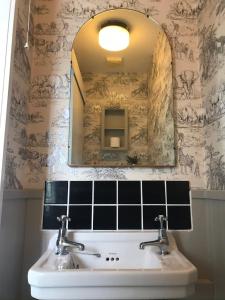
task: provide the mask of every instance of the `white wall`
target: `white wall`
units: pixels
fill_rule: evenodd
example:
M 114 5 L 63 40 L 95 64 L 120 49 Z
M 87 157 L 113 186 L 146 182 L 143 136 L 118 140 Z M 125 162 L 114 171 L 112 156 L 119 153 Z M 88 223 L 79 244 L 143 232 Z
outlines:
M 215 300 L 225 300 L 225 261 L 224 257 L 225 251 L 225 234 L 224 236 L 225 220 L 224 216 L 225 208 L 225 192 L 208 192 L 205 198 L 196 198 L 193 202 L 193 214 L 194 228 L 193 232 L 176 232 L 175 235 L 179 247 L 186 256 L 197 266 L 200 278 L 208 279 L 212 281 L 214 285 L 214 298 L 210 298 L 210 296 L 205 296 L 204 300 L 210 299 Z

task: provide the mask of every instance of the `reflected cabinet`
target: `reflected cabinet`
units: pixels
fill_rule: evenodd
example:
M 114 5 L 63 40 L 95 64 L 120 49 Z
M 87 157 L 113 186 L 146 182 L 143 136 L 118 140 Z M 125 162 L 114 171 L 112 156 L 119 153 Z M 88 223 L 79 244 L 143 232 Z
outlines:
M 102 112 L 101 133 L 101 146 L 102 150 L 115 151 L 119 151 L 127 150 L 128 144 L 128 116 L 127 109 L 118 109 L 104 108 Z

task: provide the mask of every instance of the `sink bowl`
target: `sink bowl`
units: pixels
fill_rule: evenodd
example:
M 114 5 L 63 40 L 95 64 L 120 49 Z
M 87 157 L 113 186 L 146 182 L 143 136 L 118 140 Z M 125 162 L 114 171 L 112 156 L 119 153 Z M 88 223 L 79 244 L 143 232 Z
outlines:
M 51 239 L 48 249 L 36 263 L 31 268 L 28 273 L 28 280 L 31 287 L 31 295 L 37 299 L 55 299 L 59 300 L 98 299 L 169 299 L 184 298 L 194 293 L 195 283 L 197 279 L 197 270 L 178 250 L 172 234 L 168 234 L 170 245 L 170 254 L 163 256 L 159 255 L 157 247 L 147 247 L 143 250 L 139 249 L 140 242 L 149 240 L 153 240 L 157 238 L 157 232 L 133 232 L 129 233 L 117 232 L 102 233 L 98 232 L 87 233 L 83 232 L 70 235 L 71 239 L 84 243 L 86 247 L 85 251 L 81 253 L 75 249 L 71 255 L 74 267 L 73 268 L 70 260 L 64 269 L 59 269 L 57 265 L 59 257 L 54 252 L 56 236 Z

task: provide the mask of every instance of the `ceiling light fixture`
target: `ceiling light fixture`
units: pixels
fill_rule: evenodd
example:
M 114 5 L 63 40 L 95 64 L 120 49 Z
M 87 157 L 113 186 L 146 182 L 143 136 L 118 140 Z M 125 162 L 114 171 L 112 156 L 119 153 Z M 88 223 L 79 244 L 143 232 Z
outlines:
M 99 34 L 99 45 L 104 49 L 110 51 L 119 51 L 123 50 L 127 48 L 129 44 L 129 32 L 126 25 L 122 23 L 117 22 L 115 23 L 109 23 L 105 25 L 100 29 Z

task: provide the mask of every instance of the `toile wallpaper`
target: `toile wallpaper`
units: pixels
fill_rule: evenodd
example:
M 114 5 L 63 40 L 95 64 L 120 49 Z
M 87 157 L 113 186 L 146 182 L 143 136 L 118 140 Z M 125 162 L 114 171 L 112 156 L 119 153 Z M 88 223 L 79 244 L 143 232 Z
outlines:
M 225 160 L 224 156 L 225 152 L 225 76 L 225 34 L 224 30 L 225 24 L 225 2 L 208 0 L 205 7 L 204 12 L 201 13 L 199 19 L 199 37 L 200 59 L 200 66 L 202 89 L 202 97 L 205 109 L 205 148 L 206 152 L 205 156 L 206 172 L 206 188 L 216 190 L 221 189 L 225 190 Z
M 126 164 L 128 154 L 130 157 L 137 156 L 138 158 L 138 165 L 146 164 L 148 160 L 148 148 L 147 125 L 148 97 L 148 77 L 147 73 L 131 73 L 113 72 L 111 73 L 87 73 L 83 74 L 84 86 L 86 94 L 86 104 L 84 108 L 84 137 L 83 156 L 84 164 L 118 165 L 121 163 Z M 101 113 L 104 108 L 111 108 L 115 109 L 124 108 L 128 109 L 128 126 L 129 130 L 128 141 L 129 147 L 128 151 L 101 151 Z
M 31 67 L 31 60 L 32 50 L 24 47 L 27 41 L 28 7 L 28 0 L 19 0 L 17 7 L 18 7 L 16 19 L 16 34 L 14 56 L 13 62 L 12 93 L 9 114 L 9 124 L 7 145 L 5 181 L 5 189 L 22 189 L 23 187 L 22 179 L 24 175 L 24 171 L 21 167 L 23 166 L 23 160 L 20 155 L 22 147 L 26 147 L 25 136 L 26 128 L 31 121 L 33 115 L 29 113 L 28 106 L 30 89 Z M 30 21 L 30 29 L 32 30 L 33 21 L 31 16 Z M 29 44 L 32 44 L 31 34 Z
M 28 0 L 20 0 L 17 25 L 17 33 L 14 66 L 13 91 L 11 102 L 10 121 L 5 182 L 6 188 L 16 189 L 37 188 L 43 188 L 43 182 L 47 179 L 51 180 L 124 179 L 157 179 L 190 180 L 193 188 L 225 189 L 225 160 L 222 155 L 225 151 L 225 137 L 224 133 L 225 121 L 224 113 L 225 109 L 225 83 L 223 79 L 225 56 L 225 37 L 223 33 L 225 6 L 223 0 L 219 0 L 216 4 L 211 0 L 113 0 L 109 1 L 91 0 L 33 0 L 31 19 L 30 46 L 28 50 L 23 47 L 26 36 L 27 12 Z M 174 107 L 177 167 L 171 168 L 71 168 L 67 166 L 67 151 L 69 122 L 70 72 L 70 51 L 73 39 L 80 26 L 94 14 L 113 7 L 126 7 L 138 10 L 150 15 L 163 26 L 172 47 L 173 65 Z

